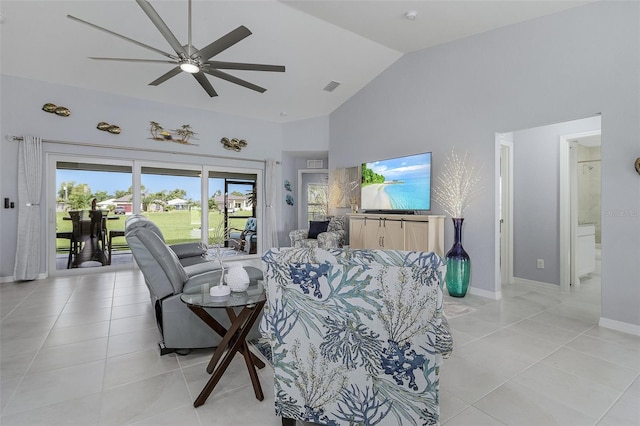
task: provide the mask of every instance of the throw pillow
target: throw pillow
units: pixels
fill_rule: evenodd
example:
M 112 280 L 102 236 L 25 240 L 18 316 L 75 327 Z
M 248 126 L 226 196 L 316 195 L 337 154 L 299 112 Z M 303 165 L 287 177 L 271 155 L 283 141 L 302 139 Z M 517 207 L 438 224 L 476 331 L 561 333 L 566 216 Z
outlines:
M 308 238 L 311 239 L 317 239 L 318 234 L 323 233 L 321 232 L 326 232 L 328 228 L 329 221 L 310 221 L 310 225 L 308 233 Z

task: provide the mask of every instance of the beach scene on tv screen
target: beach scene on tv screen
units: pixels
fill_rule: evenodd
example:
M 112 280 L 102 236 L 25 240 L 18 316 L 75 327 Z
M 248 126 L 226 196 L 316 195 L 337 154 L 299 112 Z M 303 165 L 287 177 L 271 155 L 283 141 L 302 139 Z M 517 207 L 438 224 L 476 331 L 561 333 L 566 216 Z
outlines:
M 431 153 L 426 153 L 362 164 L 361 207 L 366 210 L 430 210 L 430 183 Z

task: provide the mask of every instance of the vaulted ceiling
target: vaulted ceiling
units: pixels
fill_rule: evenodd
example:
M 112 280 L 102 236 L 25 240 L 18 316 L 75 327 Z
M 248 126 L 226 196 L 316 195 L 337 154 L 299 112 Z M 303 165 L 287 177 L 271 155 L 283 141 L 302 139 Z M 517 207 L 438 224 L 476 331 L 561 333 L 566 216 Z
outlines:
M 87 59 L 93 57 L 167 59 L 162 55 L 112 35 L 67 18 L 72 15 L 163 51 L 173 53 L 169 44 L 134 0 L 101 0 L 65 1 L 3 0 L 0 4 L 0 71 L 4 74 L 124 95 L 139 98 L 279 122 L 328 115 L 404 54 L 585 4 L 591 1 L 462 0 L 434 1 L 303 1 L 193 0 L 192 44 L 200 49 L 243 24 L 253 33 L 215 56 L 214 60 L 284 65 L 287 72 L 224 71 L 268 89 L 262 94 L 215 77 L 207 76 L 219 96 L 210 98 L 191 75 L 184 72 L 155 87 L 148 84 L 173 68 L 172 64 L 100 61 Z M 180 42 L 186 45 L 188 38 L 188 0 L 149 0 L 151 4 Z M 332 93 L 322 89 L 332 81 L 341 83 Z M 415 19 L 408 19 L 406 13 L 415 10 Z

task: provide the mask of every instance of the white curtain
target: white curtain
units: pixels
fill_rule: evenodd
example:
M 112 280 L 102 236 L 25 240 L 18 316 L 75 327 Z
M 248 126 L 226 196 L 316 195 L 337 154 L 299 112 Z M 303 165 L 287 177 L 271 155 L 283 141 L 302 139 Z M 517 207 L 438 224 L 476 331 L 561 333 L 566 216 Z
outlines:
M 267 250 L 271 248 L 279 248 L 278 240 L 276 211 L 277 189 L 277 175 L 276 171 L 277 163 L 275 160 L 266 160 L 265 177 L 265 218 L 264 225 L 263 250 Z
M 42 173 L 42 143 L 40 138 L 28 136 L 20 142 L 18 164 L 18 220 L 17 239 L 14 272 L 14 281 L 35 280 L 40 272 L 41 256 L 41 246 L 44 239 L 40 229 L 40 208 Z

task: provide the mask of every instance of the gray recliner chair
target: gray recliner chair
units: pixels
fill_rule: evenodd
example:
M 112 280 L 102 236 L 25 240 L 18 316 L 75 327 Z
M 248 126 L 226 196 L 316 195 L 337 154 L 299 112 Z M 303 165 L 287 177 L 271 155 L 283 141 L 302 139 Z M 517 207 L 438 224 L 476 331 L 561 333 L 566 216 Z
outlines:
M 181 243 L 168 245 L 176 254 L 180 262 L 184 267 L 198 263 L 207 262 L 203 255 L 205 252 L 199 242 L 188 242 L 186 243 Z M 141 214 L 135 214 L 128 216 L 125 222 L 125 232 L 135 227 L 145 227 L 150 229 L 159 236 L 162 241 L 165 242 L 163 234 L 159 227 L 155 223 L 145 216 Z
M 151 302 L 155 312 L 156 321 L 163 338 L 160 343 L 161 355 L 181 349 L 205 348 L 217 346 L 221 340 L 220 336 L 195 315 L 180 298 L 182 293 L 204 285 L 215 285 L 219 282 L 222 271 L 218 262 L 200 262 L 185 266 L 182 265 L 178 256 L 162 239 L 154 230 L 155 225 L 143 224 L 143 220 L 136 220 L 137 225 L 131 226 L 131 220 L 127 222 L 125 237 L 136 262 L 144 276 L 145 282 L 149 290 Z M 227 328 L 231 325 L 224 309 L 212 309 L 208 312 L 222 325 Z M 263 277 L 259 269 L 247 267 L 247 271 L 253 284 Z M 247 339 L 259 338 L 260 334 L 257 320 Z

